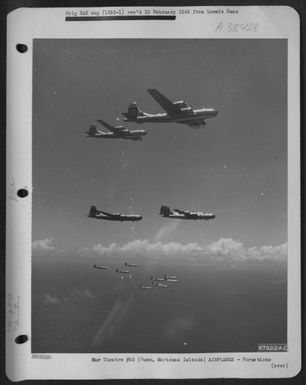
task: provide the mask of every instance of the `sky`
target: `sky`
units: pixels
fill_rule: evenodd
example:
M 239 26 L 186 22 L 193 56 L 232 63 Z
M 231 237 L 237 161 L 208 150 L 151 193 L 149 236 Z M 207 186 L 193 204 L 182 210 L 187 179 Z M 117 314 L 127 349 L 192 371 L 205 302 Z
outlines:
M 287 242 L 287 47 L 285 39 L 217 39 L 211 40 L 151 39 L 87 40 L 43 39 L 34 41 L 33 66 L 33 250 L 37 253 L 73 255 L 97 250 L 101 253 L 124 252 L 140 245 L 144 249 L 156 245 L 155 253 L 167 253 L 167 245 L 201 250 L 229 250 L 248 256 L 260 253 L 272 253 Z M 162 112 L 161 108 L 145 90 L 153 86 L 171 100 L 184 100 L 194 108 L 211 107 L 218 109 L 219 113 L 215 118 L 207 120 L 205 129 L 194 129 L 177 123 L 146 123 L 142 125 L 123 123 L 121 112 L 126 111 L 129 104 L 135 100 L 142 111 L 154 113 Z M 85 132 L 98 118 L 113 124 L 123 124 L 132 129 L 145 129 L 148 133 L 143 141 L 88 139 Z M 175 208 L 215 213 L 216 219 L 209 221 L 172 221 L 158 216 L 161 204 Z M 87 217 L 91 204 L 104 211 L 143 215 L 143 220 L 134 224 L 94 220 Z

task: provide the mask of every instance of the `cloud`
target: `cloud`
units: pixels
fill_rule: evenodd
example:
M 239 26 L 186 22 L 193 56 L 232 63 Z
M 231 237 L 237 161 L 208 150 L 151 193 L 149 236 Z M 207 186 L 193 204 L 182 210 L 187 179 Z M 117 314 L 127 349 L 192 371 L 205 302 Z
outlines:
M 80 290 L 76 289 L 75 288 L 74 293 L 76 296 L 76 297 L 88 299 L 94 299 L 94 295 L 92 294 L 90 290 L 86 289 L 82 289 Z
M 236 241 L 231 238 L 222 238 L 217 241 L 212 243 L 204 249 L 204 253 L 208 255 L 212 255 L 219 259 L 240 260 L 286 260 L 288 251 L 287 242 L 281 245 L 275 246 L 270 245 L 266 246 L 246 248 L 244 246 L 240 241 Z
M 239 241 L 229 238 L 222 238 L 202 248 L 198 243 L 194 243 L 182 244 L 178 242 L 174 242 L 164 243 L 160 241 L 151 241 L 147 239 L 128 242 L 122 245 L 113 243 L 108 246 L 97 244 L 90 248 L 79 250 L 79 254 L 83 256 L 98 256 L 111 257 L 133 255 L 139 255 L 144 258 L 148 257 L 153 258 L 166 258 L 180 257 L 193 259 L 212 260 L 245 261 L 259 260 L 282 261 L 287 260 L 287 243 L 276 246 L 268 245 L 270 246 L 253 247 L 247 248 Z
M 66 256 L 66 255 L 63 249 L 59 249 L 54 246 L 53 243 L 53 239 L 51 238 L 45 238 L 47 239 L 39 240 L 32 242 L 32 255 L 35 256 L 62 256 L 62 257 Z
M 32 250 L 33 254 L 40 255 L 50 255 L 54 253 L 55 249 L 55 247 L 51 245 L 53 241 L 53 239 L 51 238 L 46 238 L 46 239 L 35 241 L 32 244 Z
M 61 303 L 61 302 L 60 298 L 53 296 L 49 294 L 45 294 L 44 297 L 44 303 L 46 304 L 57 305 Z
M 76 289 L 70 290 L 63 295 L 61 296 L 52 295 L 48 293 L 44 294 L 43 297 L 43 301 L 45 304 L 52 305 L 58 305 L 64 303 L 71 302 L 69 301 L 89 300 L 93 300 L 95 297 L 92 292 L 88 289 L 84 288 L 85 289 Z
M 231 238 L 221 238 L 221 239 L 217 241 L 212 243 L 204 249 L 204 252 L 208 255 L 210 255 L 221 258 L 223 257 L 229 259 L 245 259 L 246 257 L 246 252 L 244 247 L 242 243 L 238 241 L 236 241 Z
M 289 244 L 285 243 L 283 244 L 278 246 L 274 246 L 274 247 L 271 245 L 267 246 L 263 246 L 259 248 L 254 247 L 250 248 L 248 248 L 247 253 L 249 257 L 249 258 L 253 259 L 264 260 L 262 259 L 281 260 L 287 260 L 288 252 L 288 245 Z
M 123 245 L 113 243 L 108 246 L 104 246 L 100 244 L 95 245 L 91 250 L 93 252 L 98 255 L 106 256 L 117 255 L 123 255 L 130 254 L 134 255 L 141 254 L 142 256 L 155 257 L 177 256 L 179 255 L 191 253 L 192 250 L 199 248 L 198 243 L 189 243 L 184 245 L 180 243 L 176 242 L 162 243 L 161 241 L 155 242 L 151 242 L 147 239 L 142 240 L 135 240 L 127 243 Z M 82 252 L 86 251 L 88 252 L 89 250 L 82 249 Z

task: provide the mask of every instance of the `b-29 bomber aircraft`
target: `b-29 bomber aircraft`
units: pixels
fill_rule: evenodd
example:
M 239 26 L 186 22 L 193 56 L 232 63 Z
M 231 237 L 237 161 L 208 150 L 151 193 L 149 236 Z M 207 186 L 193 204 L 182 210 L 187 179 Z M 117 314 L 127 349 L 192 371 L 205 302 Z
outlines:
M 94 263 L 93 268 L 98 269 L 105 270 L 110 269 L 106 266 L 100 266 L 95 264 Z
M 127 221 L 132 221 L 132 222 L 141 220 L 142 216 L 141 215 L 131 214 L 125 214 L 115 213 L 113 214 L 98 210 L 97 209 L 94 205 L 92 205 L 88 216 L 90 218 L 100 219 L 114 221 L 122 221 L 120 222 Z
M 99 118 L 98 122 L 111 132 L 103 132 L 97 129 L 95 124 L 92 124 L 89 129 L 86 133 L 88 138 L 94 138 L 115 139 L 128 139 L 136 141 L 137 140 L 143 140 L 143 137 L 148 133 L 144 130 L 131 130 L 122 126 L 113 126 L 104 121 Z
M 153 114 L 146 113 L 139 110 L 136 103 L 130 104 L 128 111 L 121 114 L 125 117 L 124 121 L 137 123 L 154 122 L 158 123 L 169 122 L 174 122 L 188 125 L 193 128 L 203 128 L 206 123 L 206 119 L 215 117 L 219 112 L 213 108 L 206 108 L 194 109 L 187 105 L 185 101 L 176 101 L 172 102 L 164 96 L 157 90 L 153 88 L 146 90 L 165 111 L 165 113 Z
M 172 210 L 167 206 L 162 205 L 160 210 L 160 214 L 162 217 L 174 219 L 178 219 L 199 220 L 207 220 L 214 219 L 216 216 L 214 214 L 210 213 L 195 212 L 185 211 L 177 209 Z

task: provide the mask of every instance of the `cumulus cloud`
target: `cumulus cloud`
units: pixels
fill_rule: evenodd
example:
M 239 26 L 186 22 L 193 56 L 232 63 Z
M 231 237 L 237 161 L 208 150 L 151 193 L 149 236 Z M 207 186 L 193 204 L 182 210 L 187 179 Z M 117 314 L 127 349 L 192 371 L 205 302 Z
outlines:
M 270 245 L 268 246 L 263 246 L 259 248 L 254 247 L 250 248 L 247 249 L 247 254 L 249 258 L 261 260 L 265 259 L 278 260 L 285 260 L 287 259 L 288 251 L 288 247 L 287 243 L 285 243 L 278 246 L 274 246 Z
M 53 239 L 51 238 L 46 238 L 46 239 L 34 241 L 32 244 L 32 250 L 33 254 L 42 255 L 49 255 L 55 252 L 55 248 L 56 247 L 52 246 Z
M 65 257 L 65 253 L 63 249 L 59 249 L 53 245 L 53 238 L 44 238 L 46 239 L 39 240 L 32 242 L 32 255 L 35 256 L 61 256 Z
M 148 257 L 152 258 L 179 257 L 198 259 L 215 260 L 241 261 L 256 260 L 260 260 L 283 261 L 287 259 L 287 243 L 276 246 L 268 245 L 270 246 L 253 247 L 247 248 L 239 241 L 229 238 L 222 238 L 202 248 L 198 243 L 194 243 L 182 244 L 178 242 L 174 242 L 164 243 L 160 241 L 151 241 L 147 239 L 128 242 L 122 245 L 115 243 L 105 246 L 101 244 L 97 244 L 90 248 L 83 249 L 79 251 L 80 255 L 87 256 L 91 255 L 96 256 L 111 257 L 127 255 L 141 255 L 143 258 Z
M 176 242 L 162 243 L 161 241 L 155 242 L 151 242 L 147 239 L 142 240 L 135 240 L 122 245 L 117 244 L 113 243 L 108 246 L 104 246 L 100 244 L 95 245 L 92 249 L 93 252 L 99 255 L 107 256 L 116 255 L 136 254 L 140 254 L 144 256 L 154 257 L 159 256 L 163 257 L 168 256 L 175 256 L 189 253 L 193 250 L 199 247 L 198 243 L 193 243 L 183 244 Z
M 215 256 L 220 257 L 227 257 L 231 258 L 244 259 L 246 256 L 245 250 L 243 245 L 241 242 L 233 240 L 232 238 L 221 238 L 221 239 L 217 241 L 212 243 L 208 246 L 205 249 L 205 253 Z
M 234 240 L 231 238 L 222 238 L 217 241 L 212 243 L 203 250 L 204 253 L 208 255 L 212 255 L 220 259 L 241 260 L 286 260 L 288 251 L 287 248 L 287 242 L 281 245 L 275 246 L 270 245 L 268 246 L 245 248 L 243 244 L 239 241 Z

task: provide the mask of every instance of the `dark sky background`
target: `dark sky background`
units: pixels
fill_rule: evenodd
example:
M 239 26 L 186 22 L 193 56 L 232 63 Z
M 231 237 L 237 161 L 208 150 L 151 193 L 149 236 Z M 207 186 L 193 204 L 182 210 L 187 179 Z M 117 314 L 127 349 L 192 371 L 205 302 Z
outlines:
M 230 238 L 241 241 L 246 247 L 281 244 L 287 241 L 287 46 L 285 40 L 254 39 L 186 40 L 174 39 L 108 40 L 94 39 L 86 40 L 44 39 L 34 41 L 33 102 L 33 241 L 53 238 L 53 246 L 69 253 L 98 243 L 106 246 L 113 242 L 121 244 L 138 239 L 159 240 L 163 242 L 177 241 L 183 244 L 194 242 L 204 246 L 221 238 Z M 144 128 L 148 133 L 142 142 L 88 139 L 84 133 L 92 122 L 101 118 L 112 124 L 123 122 L 120 112 L 126 111 L 130 102 L 136 101 L 142 110 L 154 113 L 161 112 L 161 108 L 146 91 L 150 87 L 155 87 L 171 100 L 185 100 L 194 107 L 213 107 L 219 110 L 218 116 L 207 121 L 206 127 L 198 130 L 174 123 L 136 125 L 132 123 L 124 123 L 128 128 Z M 208 222 L 181 222 L 172 224 L 158 215 L 161 203 L 177 208 L 216 213 L 216 219 Z M 91 204 L 104 211 L 142 214 L 145 219 L 135 224 L 93 220 L 86 217 Z

